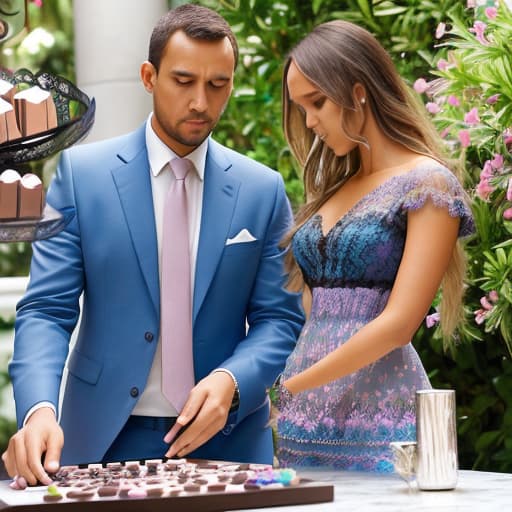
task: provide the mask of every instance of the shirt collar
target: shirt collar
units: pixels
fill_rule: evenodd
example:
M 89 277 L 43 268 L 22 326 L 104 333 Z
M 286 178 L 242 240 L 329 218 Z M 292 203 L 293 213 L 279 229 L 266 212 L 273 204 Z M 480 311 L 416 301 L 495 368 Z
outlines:
M 145 136 L 149 162 L 151 171 L 155 177 L 159 175 L 163 168 L 174 158 L 179 158 L 157 135 L 151 125 L 152 114 L 151 113 L 146 122 Z M 204 181 L 204 176 L 206 157 L 208 146 L 208 137 L 201 144 L 185 157 L 192 161 L 196 170 L 197 174 L 201 181 Z

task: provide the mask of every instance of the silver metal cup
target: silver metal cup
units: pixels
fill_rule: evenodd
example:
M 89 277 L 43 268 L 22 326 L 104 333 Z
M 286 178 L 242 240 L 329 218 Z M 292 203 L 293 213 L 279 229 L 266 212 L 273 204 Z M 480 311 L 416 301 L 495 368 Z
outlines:
M 416 392 L 417 463 L 416 478 L 418 487 L 423 490 L 447 490 L 455 488 L 458 477 L 457 444 L 455 408 L 455 390 L 433 390 L 420 390 Z

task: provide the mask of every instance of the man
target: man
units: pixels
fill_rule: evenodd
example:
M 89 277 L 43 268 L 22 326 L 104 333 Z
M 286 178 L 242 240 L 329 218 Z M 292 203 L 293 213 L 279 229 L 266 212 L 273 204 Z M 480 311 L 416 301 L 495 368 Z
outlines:
M 283 290 L 283 251 L 278 244 L 291 223 L 290 210 L 279 174 L 220 145 L 208 137 L 224 109 L 231 93 L 238 50 L 233 34 L 224 19 L 205 7 L 187 4 L 170 11 L 157 24 L 150 39 L 149 60 L 141 65 L 143 87 L 153 95 L 153 112 L 146 124 L 133 133 L 104 142 L 80 146 L 64 152 L 46 200 L 55 208 L 74 212 L 74 218 L 60 235 L 34 245 L 30 285 L 17 310 L 15 349 L 10 366 L 20 430 L 13 436 L 3 457 L 9 474 L 24 483 L 49 482 L 48 474 L 62 464 L 191 455 L 195 457 L 271 463 L 273 454 L 266 392 L 281 370 L 303 322 L 298 297 Z M 166 201 L 179 184 L 185 183 L 189 268 L 194 299 L 166 299 L 168 267 L 162 260 L 182 247 L 174 237 L 169 243 L 163 217 L 182 200 Z M 182 403 L 170 401 L 165 387 L 169 367 L 162 363 L 168 336 L 182 327 L 181 320 L 164 330 L 168 316 L 189 303 L 194 339 L 187 346 L 193 359 L 192 383 Z M 78 340 L 68 362 L 69 372 L 59 425 L 56 418 L 59 388 L 70 337 L 79 315 L 79 297 L 83 291 L 83 310 Z M 175 158 L 187 156 L 188 174 L 175 177 Z M 190 284 L 183 271 L 172 278 L 184 291 Z M 175 349 L 176 358 L 188 350 Z

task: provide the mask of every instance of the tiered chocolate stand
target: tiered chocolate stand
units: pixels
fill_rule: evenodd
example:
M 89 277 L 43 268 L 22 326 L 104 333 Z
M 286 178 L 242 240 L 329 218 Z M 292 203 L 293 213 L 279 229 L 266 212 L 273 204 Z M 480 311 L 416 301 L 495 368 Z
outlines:
M 93 125 L 95 112 L 95 102 L 66 79 L 43 72 L 35 74 L 24 69 L 13 72 L 0 68 L 0 242 L 35 241 L 51 237 L 61 231 L 70 220 L 70 216 L 63 212 L 59 212 L 44 202 L 44 192 L 36 177 L 23 172 L 16 167 L 20 164 L 40 160 L 50 156 L 76 143 L 86 135 Z

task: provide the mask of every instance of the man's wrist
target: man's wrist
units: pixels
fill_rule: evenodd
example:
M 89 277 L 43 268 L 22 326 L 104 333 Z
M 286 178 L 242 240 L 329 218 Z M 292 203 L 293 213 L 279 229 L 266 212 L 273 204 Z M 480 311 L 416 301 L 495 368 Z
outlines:
M 234 385 L 234 391 L 232 400 L 231 405 L 229 411 L 230 413 L 234 412 L 238 410 L 240 401 L 239 388 L 237 380 L 233 373 L 229 370 L 223 368 L 214 369 L 212 373 L 222 372 L 229 375 L 233 381 Z

